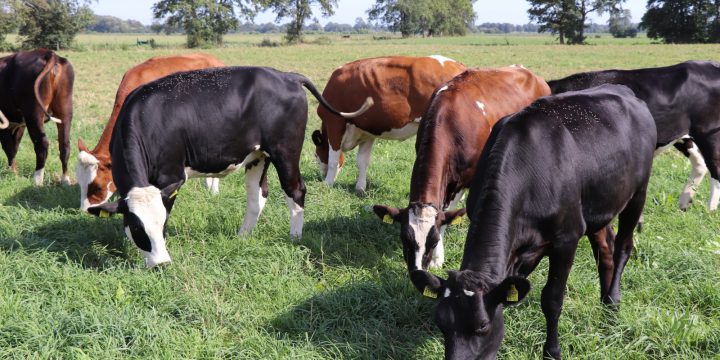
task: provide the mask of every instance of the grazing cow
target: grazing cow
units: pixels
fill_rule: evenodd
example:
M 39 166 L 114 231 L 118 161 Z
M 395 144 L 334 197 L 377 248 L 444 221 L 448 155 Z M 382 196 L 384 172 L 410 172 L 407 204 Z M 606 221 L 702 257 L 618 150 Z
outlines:
M 655 120 L 658 131 L 658 153 L 668 148 L 673 144 L 689 158 L 692 164 L 692 171 L 679 200 L 679 207 L 684 210 L 689 207 L 696 190 L 708 169 L 711 176 L 711 191 L 707 206 L 712 211 L 717 209 L 720 197 L 720 119 L 720 64 L 708 61 L 689 61 L 674 66 L 633 70 L 610 70 L 575 74 L 563 79 L 549 81 L 553 94 L 584 89 L 607 83 L 626 85 L 634 91 L 638 97 L 646 102 Z
M 44 121 L 51 121 L 57 124 L 58 132 L 59 152 L 62 168 L 61 182 L 66 185 L 70 183 L 67 173 L 67 165 L 70 149 L 69 139 L 73 112 L 72 107 L 72 96 L 74 77 L 73 67 L 67 59 L 61 57 L 49 50 L 33 50 L 35 51 L 21 52 L 0 58 L 0 130 L 0 142 L 8 159 L 8 164 L 13 171 L 17 170 L 16 155 L 26 127 L 33 143 L 36 156 L 36 165 L 33 180 L 36 185 L 42 185 L 49 144 L 44 128 Z
M 333 185 L 338 173 L 344 162 L 343 152 L 359 147 L 357 158 L 358 174 L 356 191 L 363 193 L 366 189 L 368 169 L 372 147 L 376 138 L 398 140 L 404 140 L 416 134 L 421 117 L 425 112 L 435 89 L 466 69 L 464 65 L 451 59 L 436 55 L 428 57 L 386 57 L 360 60 L 343 65 L 334 71 L 323 92 L 325 98 L 339 109 L 351 109 L 357 107 L 368 96 L 376 100 L 376 105 L 365 114 L 351 121 L 337 116 L 322 107 L 318 108 L 317 112 L 322 121 L 322 128 L 311 135 L 316 148 L 316 155 L 327 184 Z
M 584 234 L 590 237 L 598 266 L 603 302 L 615 304 L 620 300 L 620 283 L 623 270 L 633 247 L 632 235 L 643 210 L 656 142 L 656 128 L 652 116 L 644 102 L 636 98 L 629 88 L 619 85 L 605 85 L 597 88 L 540 99 L 524 110 L 501 120 L 494 128 L 478 164 L 467 201 L 467 208 L 471 221 L 460 271 L 450 272 L 447 281 L 420 269 L 412 272 L 411 279 L 418 290 L 431 297 L 440 295 L 435 321 L 444 334 L 446 359 L 494 359 L 504 335 L 503 308 L 521 301 L 531 288 L 527 278 L 544 256 L 549 256 L 549 271 L 541 299 L 541 306 L 547 322 L 547 334 L 544 357 L 560 358 L 558 323 L 568 277 L 579 240 Z M 613 244 L 600 235 L 619 214 L 619 230 Z
M 222 177 L 241 168 L 246 168 L 245 180 L 248 202 L 245 218 L 239 233 L 250 233 L 255 226 L 268 196 L 266 172 L 270 163 L 275 166 L 291 214 L 290 235 L 298 239 L 302 232 L 304 209 L 305 186 L 301 177 L 299 163 L 307 118 L 307 101 L 303 86 L 309 89 L 322 105 L 332 109 L 310 81 L 302 75 L 258 67 L 227 67 L 176 73 L 141 86 L 129 95 L 119 114 L 110 145 L 113 165 L 112 172 L 120 200 L 88 208 L 88 212 L 97 216 L 108 216 L 115 213 L 123 214 L 126 235 L 139 247 L 149 268 L 170 261 L 164 238 L 165 227 L 179 188 L 190 177 Z M 351 115 L 337 112 L 339 116 L 353 117 L 361 114 L 373 104 L 369 98 L 361 109 Z
M 415 147 L 417 156 L 412 173 L 408 208 L 400 209 L 376 205 L 373 210 L 384 221 L 390 223 L 397 221 L 401 223 L 401 236 L 404 257 L 410 271 L 430 267 L 441 267 L 444 260 L 443 234 L 446 226 L 464 214 L 464 210 L 443 212 L 453 208 L 461 200 L 465 190 L 470 185 L 477 162 L 493 125 L 502 117 L 520 110 L 539 97 L 547 95 L 551 92 L 544 80 L 521 66 L 514 66 L 498 69 L 479 69 L 469 70 L 459 75 L 437 91 L 426 114 L 421 122 Z
M 179 71 L 183 71 L 226 66 L 221 62 L 208 54 L 188 54 L 182 55 L 159 57 L 152 58 L 132 68 L 125 73 L 116 94 L 116 98 L 111 115 L 96 146 L 93 150 L 89 150 L 82 140 L 78 140 L 79 153 L 76 174 L 81 195 L 80 204 L 81 210 L 87 210 L 88 207 L 105 203 L 116 190 L 115 185 L 112 181 L 112 165 L 109 146 L 114 126 L 122 105 L 127 97 L 133 90 L 141 85 Z M 207 182 L 213 193 L 217 193 L 219 189 L 219 179 L 207 178 Z

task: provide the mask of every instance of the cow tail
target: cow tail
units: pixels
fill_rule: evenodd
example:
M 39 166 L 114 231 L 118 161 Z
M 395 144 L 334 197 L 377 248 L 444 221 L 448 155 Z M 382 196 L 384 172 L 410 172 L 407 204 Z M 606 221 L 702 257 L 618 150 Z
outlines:
M 61 120 L 51 116 L 47 111 L 46 107 L 43 103 L 40 98 L 39 92 L 39 88 L 42 81 L 53 68 L 57 62 L 56 57 L 57 57 L 54 53 L 50 52 L 49 55 L 50 55 L 43 69 L 36 79 L 34 85 L 34 92 L 37 102 L 41 107 L 46 116 L 46 119 L 59 124 L 63 122 Z
M 367 97 L 364 103 L 357 111 L 349 113 L 345 112 L 341 112 L 332 107 L 327 101 L 320 93 L 311 81 L 305 77 L 301 75 L 297 74 L 298 80 L 304 87 L 308 89 L 319 102 L 325 108 L 332 113 L 343 118 L 348 119 L 355 118 L 360 116 L 366 112 L 374 105 L 374 101 L 371 97 Z

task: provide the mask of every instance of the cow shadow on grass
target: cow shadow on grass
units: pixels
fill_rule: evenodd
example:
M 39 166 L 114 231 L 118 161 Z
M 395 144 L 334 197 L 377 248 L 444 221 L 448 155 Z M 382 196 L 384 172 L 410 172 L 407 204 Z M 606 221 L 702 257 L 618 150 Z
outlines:
M 125 266 L 129 265 L 131 246 L 125 239 L 118 219 L 100 219 L 85 215 L 61 215 L 54 215 L 58 220 L 43 220 L 41 225 L 34 227 L 13 228 L 12 225 L 0 226 L 0 250 L 8 252 L 22 251 L 27 252 L 46 252 L 56 254 L 58 262 L 79 264 L 84 268 L 101 270 L 110 267 Z M 38 214 L 30 212 L 23 216 L 34 216 Z M 40 217 L 49 216 L 40 213 Z M 22 221 L 26 224 L 33 221 Z
M 63 185 L 52 183 L 41 186 L 29 186 L 24 188 L 17 193 L 11 196 L 5 201 L 4 205 L 9 206 L 19 206 L 34 210 L 46 210 L 60 208 L 66 209 L 79 208 L 80 191 L 78 185 Z
M 312 259 L 332 266 L 348 266 L 365 268 L 376 267 L 381 259 L 386 257 L 393 258 L 399 256 L 396 261 L 402 261 L 401 244 L 399 238 L 399 227 L 382 223 L 376 216 L 363 211 L 356 216 L 349 217 L 343 216 L 310 221 L 305 224 L 304 228 L 302 244 L 310 249 Z
M 269 325 L 269 333 L 275 333 L 277 338 L 290 341 L 299 345 L 310 343 L 327 358 L 376 359 L 399 359 L 426 358 L 430 355 L 442 356 L 443 350 L 441 335 L 432 321 L 435 302 L 419 296 L 403 274 L 389 274 L 379 281 L 352 282 L 340 288 L 325 290 L 274 318 Z

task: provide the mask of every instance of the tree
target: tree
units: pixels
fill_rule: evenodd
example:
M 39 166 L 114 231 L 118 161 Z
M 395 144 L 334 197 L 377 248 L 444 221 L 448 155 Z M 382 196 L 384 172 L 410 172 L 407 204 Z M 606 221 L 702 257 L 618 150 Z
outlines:
M 584 34 L 586 25 L 585 24 L 588 15 L 594 12 L 601 14 L 607 11 L 617 11 L 617 7 L 626 0 L 528 0 L 531 6 L 528 12 L 531 20 L 536 21 L 540 26 L 539 31 L 544 32 L 548 31 L 559 36 L 560 43 L 577 44 L 582 44 L 585 40 Z
M 237 28 L 238 22 L 235 16 L 233 0 L 161 0 L 153 5 L 153 17 L 158 20 L 164 19 L 167 28 L 180 27 L 184 29 L 186 34 L 186 45 L 190 48 L 198 47 L 207 44 L 221 44 L 224 34 L 233 29 Z
M 17 29 L 18 25 L 17 17 L 15 13 L 13 5 L 14 1 L 10 0 L 0 0 L 0 50 L 5 51 L 12 50 L 12 46 L 6 40 L 6 36 Z
M 293 43 L 302 41 L 302 32 L 305 20 L 309 19 L 313 16 L 311 5 L 315 4 L 318 5 L 323 16 L 330 16 L 334 14 L 334 8 L 337 7 L 337 0 L 257 0 L 260 6 L 264 9 L 273 11 L 276 15 L 276 22 L 280 22 L 283 18 L 288 18 L 291 20 L 287 27 L 286 38 L 287 41 Z
M 720 0 L 648 0 L 646 13 L 643 17 L 640 26 L 647 30 L 648 37 L 656 39 L 662 39 L 667 43 L 697 43 L 720 42 Z
M 632 18 L 630 10 L 621 10 L 612 12 L 609 21 L 608 20 L 609 31 L 612 36 L 616 38 L 636 37 L 638 31 L 636 27 L 632 23 Z
M 465 35 L 468 28 L 472 26 L 475 18 L 475 14 L 472 4 L 477 0 L 376 0 L 375 4 L 368 10 L 369 20 L 386 24 L 391 31 L 400 32 L 404 38 L 418 34 L 431 36 L 436 35 Z
M 34 0 L 17 3 L 16 9 L 20 24 L 18 34 L 20 35 L 23 48 L 48 48 L 57 49 L 70 47 L 75 36 L 92 22 L 93 14 L 88 5 L 90 0 Z

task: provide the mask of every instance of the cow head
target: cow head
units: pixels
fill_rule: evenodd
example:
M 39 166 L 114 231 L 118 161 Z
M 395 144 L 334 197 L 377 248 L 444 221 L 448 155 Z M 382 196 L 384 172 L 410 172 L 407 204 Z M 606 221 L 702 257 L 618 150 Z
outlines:
M 446 359 L 495 359 L 504 335 L 503 308 L 516 304 L 523 300 L 531 288 L 527 279 L 515 276 L 509 277 L 498 283 L 483 281 L 481 276 L 472 271 L 449 272 L 449 278 L 445 280 L 423 270 L 411 271 L 411 279 L 415 287 L 424 295 L 438 300 L 435 316 L 435 322 L 442 332 L 444 337 Z
M 328 167 L 329 147 L 329 144 L 327 136 L 319 130 L 315 130 L 312 134 L 312 140 L 316 147 L 315 155 L 321 169 L 322 176 L 324 179 L 327 175 Z M 341 169 L 344 163 L 344 154 L 341 152 L 338 165 Z
M 76 175 L 80 189 L 80 208 L 85 211 L 91 206 L 105 203 L 112 195 L 117 190 L 112 180 L 112 174 L 111 159 L 109 154 L 97 153 L 89 150 L 80 138 L 78 144 L 79 153 L 76 168 Z
M 411 203 L 408 208 L 400 209 L 378 205 L 373 206 L 374 213 L 385 223 L 399 222 L 401 226 L 400 236 L 403 246 L 403 255 L 409 271 L 427 269 L 432 259 L 433 251 L 443 237 L 441 229 L 465 214 L 465 209 L 441 212 L 432 204 Z
M 116 201 L 88 208 L 88 212 L 98 217 L 108 217 L 118 213 L 124 216 L 124 229 L 126 234 L 138 247 L 144 257 L 146 266 L 151 267 L 172 261 L 165 246 L 165 229 L 169 215 L 175 200 L 177 192 L 183 181 L 170 185 L 161 190 L 153 186 L 141 187 L 133 187 L 128 193 L 127 198 Z

